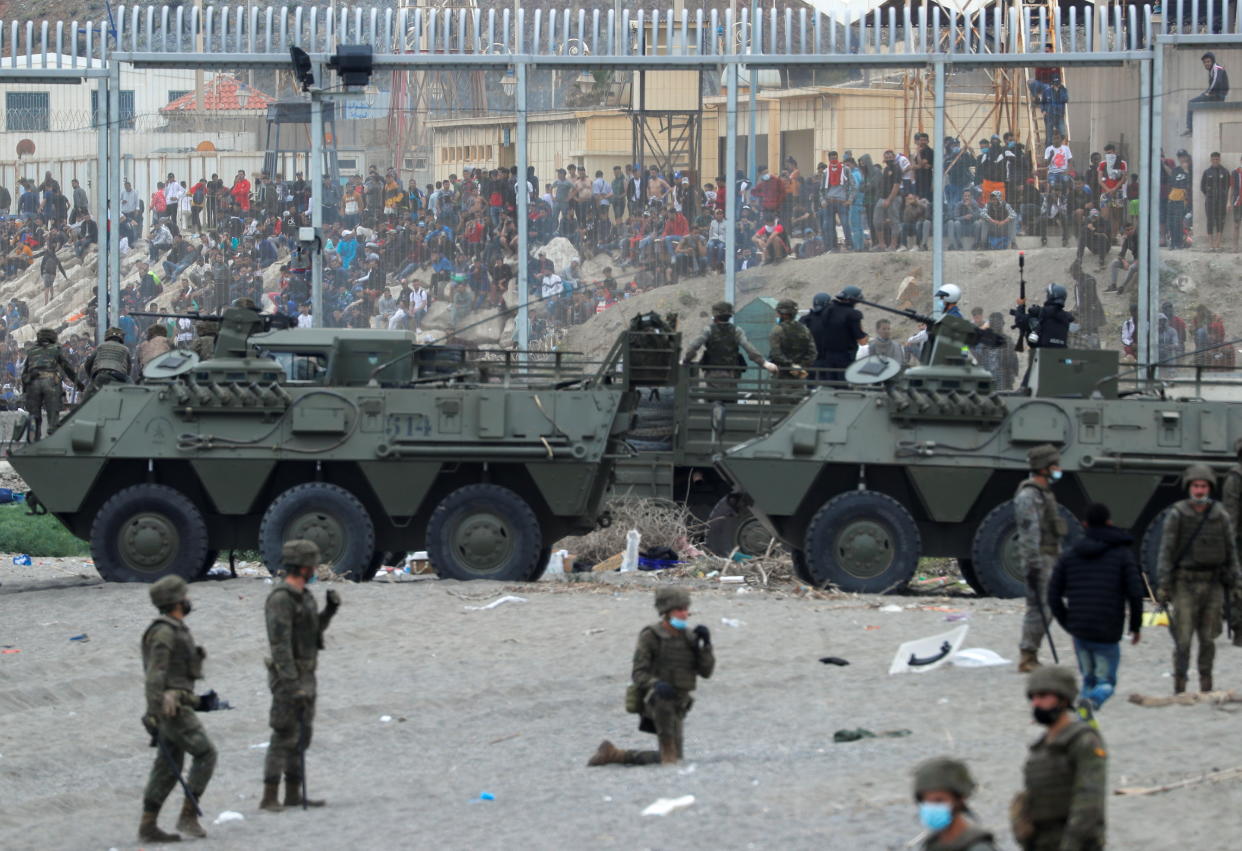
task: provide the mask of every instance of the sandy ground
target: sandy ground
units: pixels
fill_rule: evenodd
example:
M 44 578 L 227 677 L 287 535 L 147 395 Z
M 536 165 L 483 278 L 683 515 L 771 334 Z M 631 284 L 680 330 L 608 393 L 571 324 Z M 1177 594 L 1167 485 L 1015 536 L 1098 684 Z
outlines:
M 268 586 L 262 577 L 195 584 L 192 629 L 209 653 L 206 682 L 238 708 L 203 717 L 221 758 L 204 803 L 212 848 L 692 848 L 898 849 L 918 832 L 909 792 L 909 769 L 922 758 L 951 752 L 969 761 L 981 785 L 975 804 L 982 820 L 1007 834 L 1004 808 L 1018 785 L 1025 746 L 1036 735 L 1015 668 L 945 668 L 922 675 L 887 675 L 898 642 L 952 628 L 937 606 L 969 613 L 967 644 L 1015 656 L 1021 608 L 1013 601 L 913 597 L 805 599 L 791 593 L 716 587 L 696 596 L 694 619 L 713 627 L 719 660 L 717 675 L 702 685 L 688 724 L 687 763 L 680 767 L 586 769 L 583 764 L 603 736 L 626 746 L 651 746 L 621 706 L 634 637 L 652 617 L 649 576 L 520 586 L 417 580 L 340 587 L 344 601 L 321 657 L 319 717 L 308 762 L 311 792 L 329 799 L 326 810 L 267 814 L 257 810 L 267 726 L 262 605 Z M 18 568 L 7 555 L 0 562 L 0 643 L 21 651 L 0 658 L 0 848 L 133 848 L 142 787 L 152 756 L 137 720 L 143 708 L 138 638 L 152 615 L 145 586 L 103 584 L 75 560 L 43 560 Z M 1112 786 L 1153 785 L 1242 764 L 1236 715 L 1207 706 L 1142 709 L 1118 698 L 1102 711 Z M 1231 849 L 1242 826 L 1236 781 L 1140 798 L 1110 798 L 1110 847 L 1127 849 Z M 1163 629 L 1151 629 L 1137 648 L 1125 648 L 1120 692 L 1168 693 L 1168 638 Z M 1242 653 L 1222 643 L 1216 683 L 1236 688 L 1242 678 Z M 832 744 L 835 729 L 912 730 L 910 737 Z M 663 818 L 639 815 L 656 798 L 695 795 L 693 806 Z M 508 592 L 528 600 L 469 612 Z M 241 812 L 245 820 L 210 825 L 224 809 Z M 818 663 L 826 653 L 850 660 L 844 669 Z

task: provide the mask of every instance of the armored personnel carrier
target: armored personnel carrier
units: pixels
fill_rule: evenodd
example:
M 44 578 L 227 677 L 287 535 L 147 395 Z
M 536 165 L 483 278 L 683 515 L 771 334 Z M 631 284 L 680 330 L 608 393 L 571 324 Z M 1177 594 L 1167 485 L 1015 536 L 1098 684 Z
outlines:
M 625 333 L 602 364 L 576 363 L 563 356 L 527 361 L 511 353 L 478 358 L 452 348 L 418 345 L 410 332 L 326 329 L 279 329 L 253 310 L 232 307 L 223 314 L 214 357 L 200 363 L 192 353 L 174 350 L 147 368 L 142 384 L 108 384 L 77 409 L 47 439 L 15 449 L 9 460 L 31 488 L 31 508 L 52 513 L 73 533 L 89 541 L 97 570 L 107 580 L 148 582 L 172 573 L 192 580 L 208 570 L 221 550 L 258 549 L 269 566 L 276 566 L 283 541 L 299 537 L 315 541 L 334 570 L 363 581 L 373 576 L 387 554 L 426 548 L 439 575 L 459 579 L 532 580 L 543 571 L 552 544 L 564 535 L 585 533 L 598 525 L 616 459 L 629 451 L 623 441 L 642 385 L 667 385 L 673 361 L 659 352 L 633 355 L 644 334 Z
M 716 465 L 733 486 L 734 525 L 754 518 L 792 551 L 796 568 L 804 581 L 859 592 L 885 592 L 904 588 L 922 556 L 956 557 L 969 584 L 981 595 L 1008 597 L 1023 595 L 1025 584 L 1018 565 L 1012 495 L 1027 472 L 1026 453 L 1033 445 L 1049 443 L 1060 446 L 1064 476 L 1053 488 L 1066 515 L 1079 515 L 1091 501 L 1107 503 L 1115 525 L 1134 532 L 1144 570 L 1155 572 L 1163 510 L 1182 495 L 1177 476 L 1190 463 L 1206 463 L 1221 473 L 1234 463 L 1234 441 L 1242 436 L 1242 404 L 1204 400 L 1198 383 L 1178 395 L 1160 381 L 1128 381 L 1119 373 L 1117 352 L 1037 348 L 1029 392 L 997 393 L 989 372 L 971 364 L 970 347 L 987 343 L 969 321 L 947 316 L 935 324 L 929 358 L 901 374 L 898 364 L 874 357 L 857 361 L 847 373 L 850 388 L 819 387 L 772 431 L 725 451 Z M 1072 535 L 1082 534 L 1080 524 L 1069 522 Z

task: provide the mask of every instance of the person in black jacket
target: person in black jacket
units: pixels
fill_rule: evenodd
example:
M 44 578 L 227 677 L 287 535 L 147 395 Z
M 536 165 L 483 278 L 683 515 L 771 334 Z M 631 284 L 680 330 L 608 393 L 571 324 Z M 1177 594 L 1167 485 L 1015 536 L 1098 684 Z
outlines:
M 1206 51 L 1201 57 L 1201 61 L 1207 73 L 1207 87 L 1201 94 L 1191 98 L 1187 106 L 1186 119 L 1186 129 L 1182 135 L 1189 136 L 1193 132 L 1191 104 L 1198 102 L 1213 101 L 1225 101 L 1229 91 L 1229 81 L 1226 69 L 1217 63 L 1214 54 Z
M 1114 693 L 1120 656 L 1120 643 L 1126 623 L 1126 606 L 1129 610 L 1129 629 L 1132 644 L 1139 643 L 1144 594 L 1142 580 L 1132 550 L 1133 539 L 1130 534 L 1111 525 L 1109 508 L 1094 502 L 1086 510 L 1086 534 L 1057 560 L 1048 589 L 1049 606 L 1058 623 L 1072 636 L 1083 683 L 1080 711 L 1087 718 Z

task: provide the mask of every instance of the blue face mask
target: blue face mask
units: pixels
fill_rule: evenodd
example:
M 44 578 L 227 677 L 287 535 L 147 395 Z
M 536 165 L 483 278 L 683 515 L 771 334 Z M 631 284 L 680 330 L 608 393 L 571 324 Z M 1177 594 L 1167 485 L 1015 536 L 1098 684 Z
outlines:
M 669 622 L 672 627 L 679 630 L 685 630 L 688 624 L 686 620 L 680 618 L 670 617 Z
M 1058 469 L 1050 472 L 1049 478 L 1053 481 L 1057 481 L 1061 480 L 1062 476 L 1062 471 Z
M 944 830 L 952 823 L 953 815 L 950 805 L 945 803 L 921 802 L 919 806 L 919 818 L 922 825 L 930 831 L 937 832 Z

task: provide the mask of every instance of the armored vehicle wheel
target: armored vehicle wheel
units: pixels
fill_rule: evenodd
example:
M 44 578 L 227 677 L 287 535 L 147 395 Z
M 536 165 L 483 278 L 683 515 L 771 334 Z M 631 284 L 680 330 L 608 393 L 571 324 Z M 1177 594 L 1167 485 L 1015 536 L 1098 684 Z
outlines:
M 791 555 L 794 573 L 797 578 L 808 585 L 814 585 L 814 579 L 810 574 L 805 553 L 796 549 L 791 551 Z
M 432 513 L 427 529 L 427 550 L 438 575 L 444 578 L 464 580 L 485 579 L 514 582 L 527 581 L 540 569 L 540 557 L 544 551 L 541 531 L 538 520 L 528 504 L 512 490 L 493 484 L 474 484 L 458 488 L 443 499 Z
M 958 557 L 956 560 L 963 579 L 975 593 L 981 596 L 988 596 L 979 581 L 977 572 L 975 568 L 973 559 Z
M 1139 556 L 1140 566 L 1147 578 L 1154 593 L 1158 584 L 1158 569 L 1161 543 L 1163 534 L 1163 526 L 1172 505 L 1162 510 L 1151 520 L 1143 534 L 1139 550 Z
M 718 556 L 727 558 L 735 550 L 749 556 L 764 556 L 772 543 L 772 537 L 753 514 L 748 507 L 735 508 L 727 495 L 717 502 L 708 519 L 708 528 L 705 543 L 708 550 Z
M 805 551 L 809 573 L 817 586 L 832 584 L 848 592 L 876 593 L 893 591 L 904 587 L 916 570 L 921 548 L 921 537 L 912 516 L 896 499 L 876 491 L 850 491 L 832 498 L 816 512 L 806 533 Z
M 152 582 L 168 575 L 178 575 L 190 582 L 202 574 L 208 552 L 206 523 L 199 509 L 185 496 L 171 487 L 153 484 L 140 484 L 125 488 L 108 499 L 99 510 L 91 525 L 90 544 L 96 568 L 104 580 L 123 582 Z
M 1006 598 L 1024 597 L 1026 592 L 1026 582 L 1018 551 L 1017 528 L 1011 499 L 994 508 L 980 523 L 973 538 L 971 552 L 974 571 L 985 595 Z M 1083 534 L 1081 525 L 1068 509 L 1059 505 L 1058 509 L 1066 523 L 1067 533 L 1062 547 L 1072 545 Z
M 310 540 L 319 547 L 324 564 L 330 565 L 333 571 L 361 582 L 376 555 L 373 523 L 366 509 L 351 493 L 336 485 L 320 482 L 311 482 L 292 487 L 282 493 L 273 501 L 262 518 L 259 533 L 259 549 L 269 570 L 275 571 L 281 563 L 281 549 L 285 541 L 296 539 Z
M 542 549 L 540 552 L 533 570 L 527 581 L 534 582 L 539 581 L 545 573 L 553 548 L 549 546 Z M 565 572 L 571 572 L 572 568 L 570 568 Z

